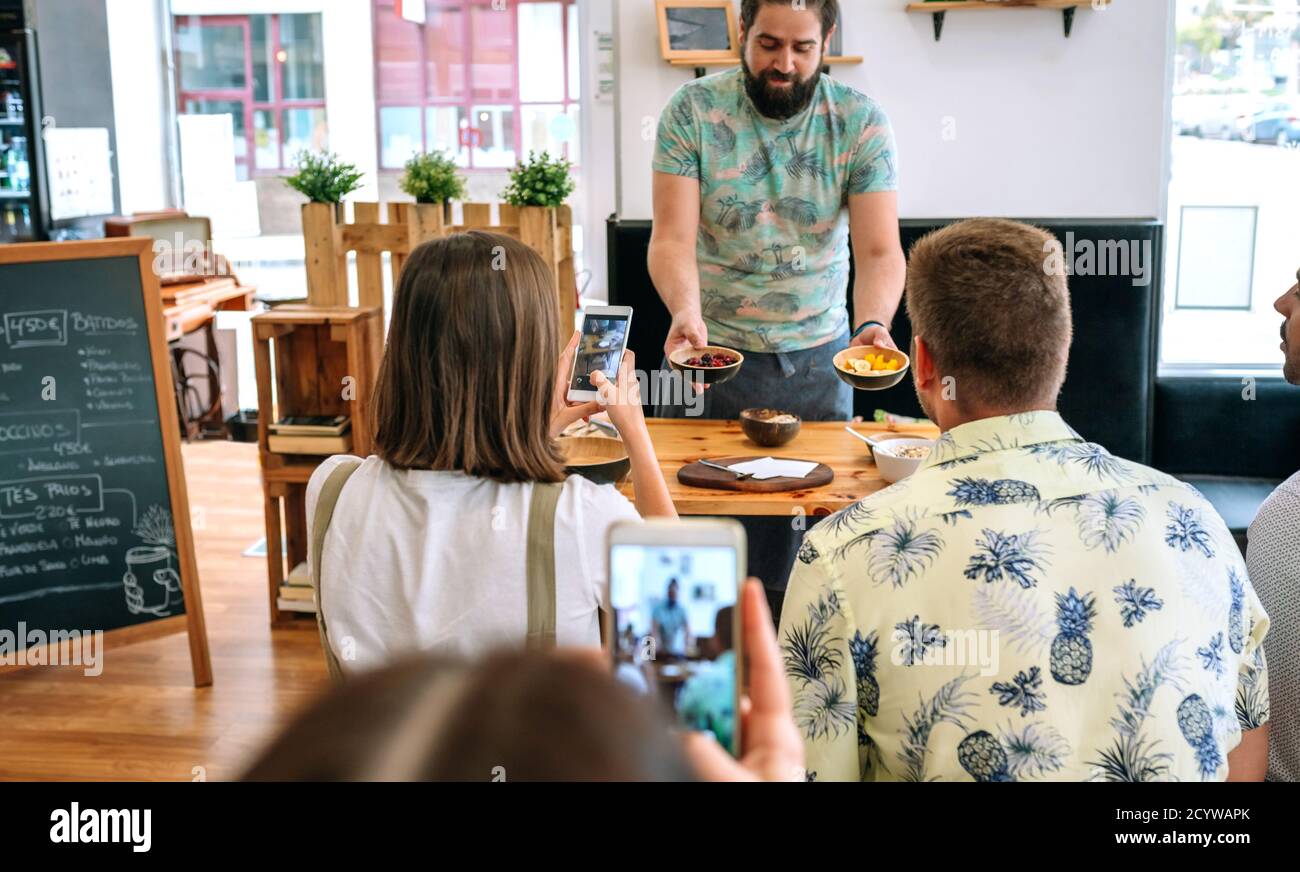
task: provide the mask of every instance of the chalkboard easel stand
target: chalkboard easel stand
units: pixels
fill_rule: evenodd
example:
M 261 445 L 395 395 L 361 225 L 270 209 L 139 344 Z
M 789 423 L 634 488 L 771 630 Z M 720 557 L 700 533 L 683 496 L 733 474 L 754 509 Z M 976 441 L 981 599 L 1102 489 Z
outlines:
M 13 494 L 29 494 L 40 499 L 55 493 L 63 503 L 48 502 L 43 535 L 67 547 L 74 537 L 88 529 L 83 519 L 105 518 L 109 499 L 129 500 L 130 512 L 109 542 L 93 543 L 87 550 L 50 554 L 68 566 L 84 560 L 77 572 L 91 584 L 72 585 L 66 567 L 41 575 L 21 575 L 30 589 L 44 585 L 49 596 L 19 599 L 6 607 L 22 621 L 47 602 L 57 604 L 46 631 L 102 630 L 105 669 L 112 669 L 112 652 L 117 646 L 187 631 L 194 686 L 212 684 L 211 663 L 198 576 L 159 282 L 153 268 L 154 254 L 151 238 L 128 237 L 102 240 L 0 245 L 0 313 L 3 325 L 0 355 L 14 368 L 3 385 L 6 415 L 48 420 L 57 415 L 67 422 L 69 436 L 56 437 L 58 446 L 73 446 L 74 465 L 16 482 L 8 467 L 0 477 L 0 500 L 10 518 L 33 519 Z M 109 367 L 135 366 L 126 394 L 133 398 L 127 410 L 103 412 L 80 382 L 91 382 L 89 360 L 98 357 Z M 121 549 L 139 541 L 139 521 L 147 513 L 136 497 L 150 469 L 159 470 L 166 480 L 150 497 L 155 519 L 166 516 L 167 539 L 152 540 L 154 547 Z M 109 429 L 131 433 L 126 443 L 149 464 L 124 468 L 101 460 L 94 449 Z M 89 627 L 78 610 L 105 588 L 113 609 L 88 619 L 101 621 Z M 60 370 L 67 372 L 54 396 L 43 396 L 41 374 Z M 32 443 L 27 452 L 32 459 L 55 457 L 56 442 Z M 164 583 L 168 604 L 158 605 L 150 599 Z M 131 562 L 142 551 L 150 551 L 151 563 Z M 180 602 L 170 602 L 172 587 L 179 588 Z M 51 643 L 44 663 L 62 644 Z M 141 599 L 132 607 L 132 588 Z M 68 494 L 84 494 L 79 502 Z

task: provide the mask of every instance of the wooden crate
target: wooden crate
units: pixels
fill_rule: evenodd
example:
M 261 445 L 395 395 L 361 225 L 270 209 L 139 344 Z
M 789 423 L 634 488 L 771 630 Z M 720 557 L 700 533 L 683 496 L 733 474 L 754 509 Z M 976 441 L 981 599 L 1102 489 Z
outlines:
M 267 544 L 269 600 L 273 626 L 315 626 L 313 616 L 281 610 L 278 605 L 279 588 L 293 567 L 306 559 L 308 549 L 305 498 L 307 481 L 325 457 L 310 455 L 285 455 L 269 451 L 269 424 L 283 416 L 348 415 L 352 418 L 352 454 L 366 458 L 372 451 L 371 402 L 381 356 L 383 339 L 382 312 L 378 307 L 350 308 L 289 304 L 252 318 L 259 413 L 259 454 L 262 473 Z

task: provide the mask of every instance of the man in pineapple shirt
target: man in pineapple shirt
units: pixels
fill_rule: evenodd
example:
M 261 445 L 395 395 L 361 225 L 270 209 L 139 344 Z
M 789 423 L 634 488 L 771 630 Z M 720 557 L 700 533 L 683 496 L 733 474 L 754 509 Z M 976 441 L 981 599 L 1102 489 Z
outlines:
M 1054 410 L 1065 372 L 1072 327 L 1065 276 L 1044 270 L 1052 237 L 1035 227 L 983 218 L 955 224 L 924 237 L 912 250 L 906 294 L 914 331 L 913 379 L 922 405 L 943 434 L 913 475 L 827 519 L 806 536 L 789 583 L 779 632 L 811 778 L 818 780 L 1184 780 L 1263 779 L 1267 756 L 1268 680 L 1261 642 L 1269 625 L 1227 526 L 1198 492 L 1168 475 L 1120 458 L 1079 437 Z

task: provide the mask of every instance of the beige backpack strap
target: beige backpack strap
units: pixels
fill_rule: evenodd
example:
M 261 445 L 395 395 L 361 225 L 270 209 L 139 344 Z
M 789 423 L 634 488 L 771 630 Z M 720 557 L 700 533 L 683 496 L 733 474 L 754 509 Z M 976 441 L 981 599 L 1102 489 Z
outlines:
M 341 462 L 329 475 L 322 486 L 316 502 L 311 530 L 310 552 L 311 556 L 311 577 L 315 598 L 318 629 L 329 673 L 336 680 L 341 680 L 343 676 L 342 668 L 330 645 L 323 612 L 321 592 L 322 584 L 321 562 L 325 537 L 341 492 L 348 479 L 361 466 L 361 461 L 355 459 Z
M 562 483 L 538 483 L 533 485 L 528 521 L 526 556 L 527 602 L 527 648 L 542 649 L 554 648 L 556 644 L 556 622 L 555 521 L 556 507 L 563 487 Z

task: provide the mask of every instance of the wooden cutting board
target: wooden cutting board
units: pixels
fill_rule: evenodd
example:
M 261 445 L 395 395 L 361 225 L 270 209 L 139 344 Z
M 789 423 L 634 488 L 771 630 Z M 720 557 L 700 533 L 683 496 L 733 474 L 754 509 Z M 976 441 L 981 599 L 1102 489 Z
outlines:
M 829 484 L 834 478 L 834 473 L 830 467 L 820 463 L 804 478 L 780 477 L 763 480 L 737 479 L 734 474 L 693 462 L 683 466 L 678 470 L 677 479 L 686 486 L 755 493 L 771 493 L 812 489 Z M 709 457 L 710 461 L 729 466 L 741 462 L 761 459 L 767 455 L 757 456 Z M 794 460 L 798 458 L 774 458 Z

